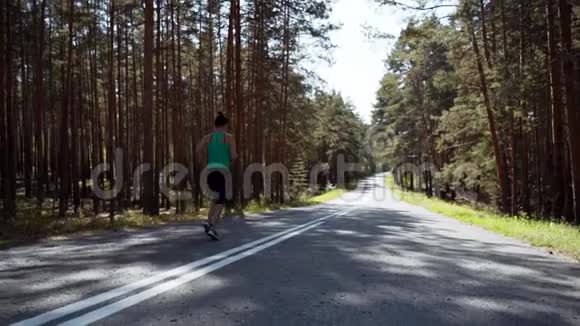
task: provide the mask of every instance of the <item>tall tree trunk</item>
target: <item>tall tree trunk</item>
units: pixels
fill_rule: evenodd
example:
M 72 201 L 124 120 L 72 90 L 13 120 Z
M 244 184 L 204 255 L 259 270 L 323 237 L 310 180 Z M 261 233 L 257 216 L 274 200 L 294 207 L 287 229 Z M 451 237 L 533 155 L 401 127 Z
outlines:
M 7 48 L 5 48 L 5 29 L 6 25 L 5 20 L 7 9 L 4 7 L 8 4 L 8 0 L 0 3 L 0 190 L 3 194 L 7 194 L 7 167 L 9 155 L 8 151 L 7 136 L 6 114 L 5 77 Z M 10 215 L 6 208 L 7 199 L 3 196 L 3 216 L 6 220 Z M 4 223 L 4 220 L 0 220 L 0 224 Z
M 153 165 L 153 125 L 152 121 L 153 115 L 153 45 L 154 37 L 153 0 L 145 0 L 145 22 L 144 45 L 144 69 L 143 116 L 144 144 L 143 150 L 144 156 L 144 163 Z M 154 215 L 157 213 L 155 207 L 154 184 L 153 171 L 149 169 L 143 174 L 144 184 L 144 194 L 142 200 L 143 212 L 148 215 Z
M 485 60 L 490 70 L 493 66 L 493 62 L 491 57 L 489 48 L 488 43 L 488 39 L 489 41 L 487 30 L 486 13 L 484 0 L 479 0 L 480 8 L 480 15 L 482 35 L 482 40 L 484 51 Z
M 486 109 L 487 118 L 489 127 L 496 165 L 496 171 L 499 187 L 500 209 L 505 212 L 508 206 L 507 199 L 508 190 L 507 189 L 507 184 L 506 171 L 496 126 L 495 117 L 489 95 L 488 91 L 487 80 L 483 66 L 478 43 L 472 23 L 470 26 L 470 32 L 472 40 L 472 46 L 475 54 L 477 67 L 480 81 L 480 88 L 484 101 L 484 105 Z
M 160 193 L 159 184 L 159 170 L 162 165 L 163 147 L 162 138 L 162 117 L 161 112 L 162 108 L 161 99 L 161 90 L 163 83 L 163 77 L 162 70 L 163 64 L 161 55 L 162 47 L 162 13 L 161 15 L 162 0 L 156 0 L 156 22 L 154 22 L 156 30 L 155 41 L 156 39 L 155 56 L 155 106 L 152 104 L 152 113 L 156 122 L 152 123 L 155 137 L 151 135 L 155 154 L 151 154 L 151 158 L 155 160 L 150 162 L 153 168 L 153 190 L 152 195 L 153 197 L 152 210 L 149 214 L 156 215 L 159 213 L 160 205 L 159 199 Z M 147 114 L 147 110 L 144 110 L 143 115 Z M 144 133 L 149 132 L 145 130 L 145 123 L 144 126 Z M 145 147 L 148 144 L 144 141 Z
M 255 12 L 255 16 L 253 21 L 254 25 L 254 56 L 253 60 L 254 66 L 254 108 L 253 125 L 255 126 L 253 130 L 254 154 L 254 163 L 265 163 L 264 148 L 264 142 L 263 140 L 265 135 L 262 117 L 265 106 L 265 74 L 264 70 L 265 60 L 265 30 L 264 6 L 263 2 L 259 0 L 254 0 Z M 264 178 L 255 173 L 253 180 L 254 198 L 258 198 L 263 194 L 264 188 Z
M 226 57 L 226 73 L 225 80 L 226 78 L 225 101 L 225 105 L 224 109 L 227 115 L 231 115 L 234 111 L 235 100 L 234 99 L 234 32 L 234 28 L 236 17 L 235 8 L 237 0 L 230 0 L 230 8 L 228 26 L 227 40 Z
M 520 190 L 521 194 L 521 207 L 523 211 L 527 216 L 531 216 L 530 203 L 530 191 L 531 185 L 529 184 L 530 158 L 530 136 L 531 132 L 527 130 L 526 125 L 527 118 L 520 119 L 520 134 L 522 138 L 522 145 L 520 154 L 522 161 L 521 182 L 521 186 Z M 526 0 L 520 0 L 518 8 L 520 18 L 519 21 L 519 57 L 518 80 L 523 80 L 524 76 L 524 72 L 528 50 L 528 44 L 526 41 L 528 36 L 526 28 L 528 21 L 528 14 L 526 4 Z M 527 90 L 525 86 L 521 86 L 519 94 L 520 99 L 519 104 L 522 116 L 526 118 L 529 114 L 527 106 L 529 102 Z M 534 111 L 534 117 L 536 117 L 535 113 Z
M 288 164 L 287 159 L 287 131 L 286 127 L 287 123 L 287 118 L 289 107 L 289 90 L 290 62 L 291 48 L 292 44 L 291 35 L 291 27 L 290 23 L 291 15 L 291 8 L 290 1 L 286 0 L 284 4 L 284 23 L 282 61 L 283 59 L 282 71 L 283 77 L 282 75 L 281 108 L 281 132 L 280 137 L 281 143 L 279 147 L 280 152 L 279 163 Z M 289 191 L 283 187 L 287 186 L 283 184 L 283 177 L 280 175 L 279 190 L 279 200 L 284 203 L 284 192 Z
M 19 143 L 21 156 L 21 163 L 18 170 L 24 177 L 24 194 L 26 198 L 32 198 L 32 171 L 33 165 L 32 160 L 33 132 L 30 99 L 31 90 L 29 89 L 30 85 L 29 78 L 29 59 L 28 50 L 24 33 L 19 33 L 20 61 L 21 66 L 20 89 L 20 119 L 17 118 L 16 127 L 18 128 L 17 135 L 21 135 Z M 22 30 L 26 30 L 26 23 L 23 18 L 25 14 L 23 10 L 21 0 L 18 0 L 16 4 L 18 10 L 15 14 L 18 19 L 17 29 Z
M 5 165 L 3 178 L 5 183 L 3 191 L 4 197 L 4 213 L 7 219 L 11 219 L 15 217 L 16 211 L 16 136 L 14 130 L 16 121 L 14 112 L 13 99 L 12 57 L 13 47 L 12 40 L 13 34 L 12 30 L 13 22 L 13 7 L 12 0 L 5 1 L 5 35 L 6 42 L 4 50 L 4 78 L 5 100 L 4 106 L 6 114 L 6 146 L 7 150 L 4 159 L 4 165 Z
M 558 41 L 557 30 L 555 26 L 554 9 L 554 0 L 546 0 L 547 32 L 549 51 L 548 60 L 550 63 L 550 89 L 552 113 L 552 133 L 553 159 L 552 163 L 553 171 L 551 191 L 552 201 L 551 205 L 552 210 L 551 214 L 554 219 L 560 219 L 562 216 L 562 210 L 564 202 L 563 165 L 563 152 L 564 148 L 563 143 L 562 106 L 561 89 L 561 62 L 558 47 Z
M 114 29 L 115 23 L 115 0 L 111 0 L 109 16 L 109 28 L 108 35 L 109 39 L 108 68 L 108 89 L 107 94 L 109 115 L 107 132 L 108 136 L 108 142 L 107 159 L 110 165 L 109 174 L 109 179 L 110 187 L 113 187 L 115 183 L 115 173 L 116 173 L 114 165 L 115 141 L 117 114 L 115 70 L 114 50 L 115 38 L 115 33 Z M 109 218 L 111 226 L 113 226 L 115 221 L 115 200 L 114 198 L 109 201 Z
M 208 71 L 208 84 L 209 108 L 212 116 L 216 116 L 216 99 L 215 95 L 214 64 L 214 24 L 213 19 L 215 7 L 215 2 L 218 0 L 207 0 L 207 14 L 208 34 L 207 39 L 208 55 L 207 59 L 208 59 L 207 67 Z
M 574 54 L 572 46 L 572 39 L 571 20 L 572 6 L 568 0 L 559 0 L 560 22 L 560 30 L 562 42 L 563 53 L 563 68 L 565 88 L 567 138 L 570 154 L 571 179 L 573 195 L 573 208 L 574 214 L 573 219 L 578 222 L 580 219 L 580 127 L 580 111 L 577 107 L 576 94 L 579 90 L 575 89 L 575 75 Z
M 520 120 L 520 134 L 522 138 L 521 155 L 522 162 L 521 181 L 521 186 L 520 190 L 521 194 L 521 206 L 522 210 L 525 214 L 529 216 L 531 212 L 530 210 L 529 195 L 530 191 L 529 178 L 529 133 L 524 128 L 524 124 L 523 120 Z
M 161 166 L 164 167 L 169 163 L 170 155 L 169 119 L 169 115 L 172 103 L 170 91 L 170 57 L 171 51 L 164 51 L 165 55 L 163 59 L 165 63 L 165 67 L 163 75 L 163 104 L 161 113 L 162 115 L 162 151 Z M 171 206 L 169 199 L 165 193 L 161 192 L 162 206 L 167 210 L 169 210 Z M 165 22 L 165 30 L 167 34 L 170 33 L 170 21 L 168 18 Z M 166 182 L 166 180 L 164 179 L 159 182 Z M 169 35 L 167 37 L 169 40 Z
M 182 118 L 181 116 L 183 107 L 182 103 L 183 97 L 181 86 L 181 35 L 180 4 L 177 2 L 177 9 L 174 0 L 171 5 L 172 42 L 172 67 L 174 80 L 173 85 L 172 100 L 173 98 L 172 124 L 174 155 L 174 162 L 180 164 L 185 164 L 183 142 Z M 179 195 L 176 198 L 176 214 L 183 214 L 186 210 L 186 201 L 180 200 Z M 175 190 L 179 193 L 185 189 L 185 183 L 183 180 L 175 185 Z
M 97 41 L 95 40 L 95 36 L 98 26 L 97 18 L 94 20 L 89 33 L 93 50 L 90 51 L 90 67 L 92 99 L 93 115 L 92 123 L 94 123 L 93 134 L 93 146 L 92 161 L 93 167 L 103 162 L 103 141 L 101 133 L 102 128 L 101 121 L 101 113 L 99 97 L 98 76 L 98 54 Z M 93 197 L 93 211 L 96 216 L 100 211 L 100 198 L 94 194 Z M 96 1 L 93 10 L 93 14 L 97 15 L 98 9 Z
M 79 141 L 78 124 L 78 118 L 79 112 L 83 108 L 74 100 L 78 98 L 75 93 L 83 91 L 79 88 L 77 91 L 78 78 L 72 70 L 76 65 L 77 60 L 73 57 L 71 71 L 69 75 L 69 102 L 70 124 L 71 135 L 70 142 L 70 163 L 71 185 L 74 213 L 77 214 L 80 203 L 79 174 L 78 141 Z
M 142 107 L 139 102 L 139 89 L 138 85 L 141 85 L 142 90 L 142 84 L 139 84 L 137 71 L 137 45 L 134 37 L 131 37 L 132 59 L 132 68 L 133 88 L 132 92 L 134 100 L 133 107 L 134 116 L 133 121 L 136 127 L 132 130 L 133 138 L 132 142 L 134 150 L 133 157 L 133 163 L 130 168 L 129 172 L 134 171 L 137 166 L 142 162 L 141 149 L 143 145 L 141 142 L 141 135 L 143 131 L 141 122 L 142 120 L 141 116 L 143 112 L 140 111 Z M 138 187 L 141 191 L 137 197 L 140 199 L 142 195 L 142 187 Z M 131 25 L 133 25 L 133 15 L 131 15 Z M 132 198 L 136 203 L 137 198 Z M 142 180 L 140 184 L 142 185 Z
M 53 157 L 58 147 L 55 135 L 56 135 L 55 128 L 57 125 L 54 98 L 56 84 L 54 78 L 53 43 L 53 19 L 49 20 L 47 37 L 48 47 L 47 51 L 48 57 L 48 98 L 47 123 L 47 127 L 45 130 L 45 137 L 47 140 L 47 144 L 45 152 L 45 156 L 46 160 L 45 171 L 47 171 L 47 191 L 51 186 L 56 187 L 56 179 L 58 175 L 58 170 L 55 166 L 56 161 Z M 52 17 L 52 6 L 48 6 L 48 17 Z M 56 193 L 55 191 L 52 197 L 56 199 Z M 53 209 L 56 202 L 56 200 L 53 200 Z M 49 176 L 48 171 L 53 171 Z
M 575 103 L 580 104 L 580 56 L 576 56 L 575 69 L 575 77 L 576 81 L 575 86 Z M 576 203 L 575 210 L 575 224 L 580 226 L 580 217 L 578 214 L 578 207 L 580 198 L 575 196 Z M 576 107 L 576 116 L 579 121 L 580 119 L 580 110 Z M 574 174 L 574 182 L 577 182 L 576 176 L 579 174 Z M 576 165 L 580 164 L 578 161 L 573 161 L 573 164 Z M 580 132 L 580 128 L 575 128 L 577 132 Z M 578 193 L 575 187 L 575 195 Z M 578 140 L 580 143 L 580 136 L 579 136 Z
M 68 28 L 68 39 L 66 67 L 66 74 L 64 78 L 63 108 L 61 118 L 60 151 L 61 156 L 59 165 L 60 167 L 60 190 L 59 213 L 59 217 L 64 217 L 68 208 L 68 203 L 70 192 L 71 183 L 70 176 L 70 155 L 71 153 L 69 141 L 69 120 L 70 122 L 69 112 L 71 103 L 72 69 L 74 14 L 74 0 L 70 0 L 68 4 L 69 13 Z
M 44 67 L 44 56 L 45 12 L 46 0 L 41 0 L 39 11 L 37 14 L 37 24 L 38 32 L 35 43 L 36 51 L 34 78 L 34 100 L 36 113 L 35 117 L 36 125 L 35 129 L 36 161 L 37 174 L 36 183 L 36 193 L 39 205 L 41 207 L 44 200 L 44 186 L 46 182 L 45 157 L 45 140 L 43 130 L 45 129 L 44 84 L 44 75 L 43 71 Z M 33 0 L 33 6 L 37 7 L 37 1 Z
M 553 160 L 552 131 L 552 111 L 550 103 L 550 85 L 546 85 L 544 88 L 543 100 L 541 104 L 544 109 L 544 117 L 543 122 L 544 128 L 540 130 L 545 136 L 542 144 L 543 146 L 546 159 L 543 161 L 542 168 L 543 168 L 542 172 L 544 184 L 544 200 L 542 209 L 540 216 L 547 218 L 551 216 L 552 211 L 551 187 L 553 183 L 552 179 L 553 175 L 552 171 L 553 169 Z
M 123 160 L 120 166 L 120 170 L 115 170 L 115 180 L 122 181 L 118 176 L 125 170 L 126 161 L 128 160 L 127 149 L 124 143 L 124 122 L 127 115 L 127 111 L 124 108 L 123 98 L 127 98 L 127 94 L 123 94 L 123 83 L 127 81 L 123 79 L 123 52 L 123 46 L 122 37 L 124 33 L 121 19 L 117 19 L 117 29 L 116 40 L 117 44 L 116 59 L 117 63 L 115 93 L 115 101 L 116 105 L 115 124 L 116 135 L 115 142 L 115 150 L 118 149 L 123 153 Z M 125 189 L 122 188 L 117 196 L 117 209 L 121 212 L 125 209 L 124 195 Z
M 129 25 L 126 26 L 124 36 L 124 47 L 125 51 L 124 62 L 125 97 L 125 113 L 123 121 L 123 148 L 125 149 L 126 155 L 123 164 L 123 175 L 128 177 L 124 178 L 123 197 L 123 208 L 126 209 L 131 206 L 131 199 L 132 187 L 130 175 L 134 168 L 131 167 L 134 160 L 133 152 L 137 143 L 132 141 L 132 135 L 135 131 L 137 129 L 135 125 L 135 111 L 132 102 L 136 101 L 136 97 L 131 96 L 133 95 L 131 84 L 132 86 L 129 72 L 130 61 L 129 40 L 129 30 L 133 27 L 132 20 L 132 10 L 129 14 Z
M 243 149 L 247 146 L 241 142 L 247 138 L 242 136 L 242 129 L 245 124 L 243 86 L 242 63 L 242 44 L 241 35 L 242 35 L 240 6 L 240 0 L 235 0 L 235 8 L 234 12 L 235 16 L 235 33 L 236 37 L 235 44 L 235 105 L 236 118 L 235 135 L 235 140 L 238 145 L 238 148 Z M 244 162 L 243 159 L 243 152 L 240 152 L 237 160 L 234 165 L 237 176 L 236 207 L 241 209 L 243 198 L 242 188 L 243 178 L 242 171 Z
M 516 216 L 519 212 L 517 196 L 517 149 L 516 132 L 516 128 L 515 121 L 512 111 L 511 122 L 511 149 L 510 153 L 511 169 L 511 192 L 510 190 L 511 198 L 511 209 L 510 211 L 512 216 Z

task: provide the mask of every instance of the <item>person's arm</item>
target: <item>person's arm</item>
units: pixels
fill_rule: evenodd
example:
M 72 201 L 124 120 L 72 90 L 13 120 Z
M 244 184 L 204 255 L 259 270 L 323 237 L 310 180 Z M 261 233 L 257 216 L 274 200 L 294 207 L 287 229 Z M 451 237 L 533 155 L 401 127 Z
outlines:
M 202 150 L 204 150 L 209 142 L 210 135 L 205 135 L 198 143 L 196 146 L 196 152 L 199 156 L 201 154 Z
M 236 160 L 237 156 L 237 150 L 235 140 L 233 136 L 232 135 L 228 135 L 228 142 L 230 146 L 230 157 L 232 161 Z

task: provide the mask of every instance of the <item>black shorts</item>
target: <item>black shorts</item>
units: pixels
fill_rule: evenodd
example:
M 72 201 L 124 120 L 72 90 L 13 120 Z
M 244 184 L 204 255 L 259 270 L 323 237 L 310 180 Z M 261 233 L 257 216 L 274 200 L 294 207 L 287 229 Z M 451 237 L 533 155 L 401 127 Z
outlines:
M 208 174 L 207 180 L 209 189 L 215 193 L 211 194 L 213 201 L 217 204 L 224 204 L 226 199 L 226 188 L 225 175 L 226 171 L 214 170 Z

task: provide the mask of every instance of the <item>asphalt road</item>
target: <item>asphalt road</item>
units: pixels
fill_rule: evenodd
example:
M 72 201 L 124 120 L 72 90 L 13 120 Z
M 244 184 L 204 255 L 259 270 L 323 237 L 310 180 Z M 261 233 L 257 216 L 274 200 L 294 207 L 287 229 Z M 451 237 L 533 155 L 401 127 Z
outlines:
M 362 182 L 358 190 L 323 205 L 226 220 L 220 229 L 224 239 L 219 242 L 208 241 L 199 225 L 174 225 L 140 231 L 102 234 L 97 236 L 47 241 L 37 244 L 0 251 L 0 325 L 22 322 L 18 325 L 79 325 L 91 323 L 100 325 L 580 325 L 580 265 L 511 239 L 431 213 L 395 200 L 382 184 L 383 177 L 378 176 Z

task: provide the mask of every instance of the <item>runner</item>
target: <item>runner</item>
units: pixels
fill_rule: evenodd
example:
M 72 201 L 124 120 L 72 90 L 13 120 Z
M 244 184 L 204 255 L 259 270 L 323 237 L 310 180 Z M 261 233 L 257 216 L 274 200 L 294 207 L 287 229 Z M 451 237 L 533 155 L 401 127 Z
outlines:
M 226 176 L 230 175 L 230 169 L 231 161 L 235 160 L 237 156 L 235 141 L 233 136 L 227 132 L 229 119 L 224 116 L 220 111 L 215 120 L 213 132 L 204 136 L 198 144 L 196 148 L 198 155 L 206 148 L 208 160 L 207 167 L 208 171 L 207 184 L 214 193 L 213 200 L 208 213 L 208 222 L 203 225 L 206 233 L 211 238 L 215 240 L 219 240 L 219 235 L 215 229 L 217 223 L 225 205 L 226 195 Z

